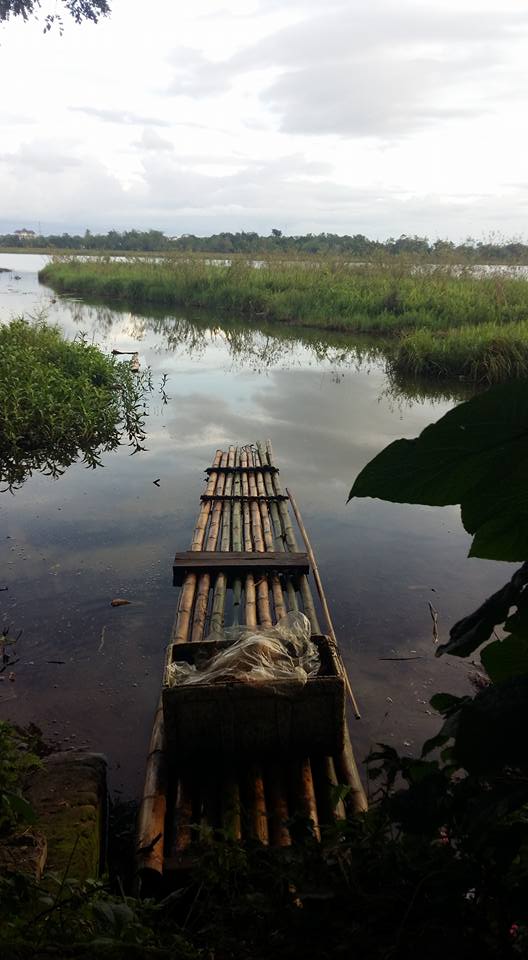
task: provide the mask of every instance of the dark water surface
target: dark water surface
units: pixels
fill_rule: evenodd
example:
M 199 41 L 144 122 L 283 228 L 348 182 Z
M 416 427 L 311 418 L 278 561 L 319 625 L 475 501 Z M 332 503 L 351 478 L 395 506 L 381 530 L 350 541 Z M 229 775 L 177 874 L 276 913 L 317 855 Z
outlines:
M 35 474 L 15 495 L 0 493 L 0 588 L 0 621 L 12 634 L 22 630 L 14 679 L 0 672 L 0 716 L 22 722 L 35 721 L 50 739 L 103 751 L 109 757 L 112 785 L 129 797 L 140 792 L 152 716 L 160 686 L 164 650 L 172 623 L 178 593 L 172 586 L 173 552 L 187 549 L 199 504 L 204 467 L 211 463 L 215 448 L 271 437 L 284 484 L 294 491 L 315 548 L 341 646 L 364 717 L 351 727 L 359 758 L 380 739 L 412 754 L 439 725 L 426 702 L 435 690 L 464 691 L 472 665 L 450 658 L 435 659 L 429 600 L 438 611 L 441 640 L 456 619 L 468 613 L 510 576 L 509 565 L 466 558 L 470 539 L 463 530 L 457 508 L 404 507 L 365 499 L 345 505 L 350 486 L 363 465 L 395 437 L 411 437 L 454 405 L 460 395 L 394 390 L 386 377 L 383 360 L 366 341 L 356 351 L 342 338 L 290 331 L 290 337 L 210 319 L 144 315 L 59 298 L 36 281 L 45 257 L 0 255 L 0 263 L 15 273 L 0 273 L 0 321 L 42 309 L 71 336 L 81 330 L 106 349 L 139 350 L 142 366 L 150 365 L 156 389 L 163 373 L 168 374 L 166 405 L 157 389 L 150 398 L 147 451 L 130 458 L 127 446 L 104 457 L 104 469 L 90 470 L 76 463 L 57 481 Z M 111 608 L 114 596 L 133 600 L 130 606 Z M 419 657 L 403 661 L 383 658 Z

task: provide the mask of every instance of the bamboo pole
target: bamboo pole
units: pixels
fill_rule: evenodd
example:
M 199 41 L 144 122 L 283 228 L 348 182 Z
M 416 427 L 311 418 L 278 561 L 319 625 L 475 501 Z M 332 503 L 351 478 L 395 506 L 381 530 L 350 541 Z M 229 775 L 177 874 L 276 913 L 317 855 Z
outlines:
M 299 587 L 303 602 L 305 613 L 311 624 L 312 632 L 319 635 L 321 632 L 310 587 L 306 575 L 299 576 Z M 283 525 L 285 538 L 288 549 L 293 552 L 298 552 L 298 545 L 286 502 L 279 499 L 279 511 Z M 273 484 L 276 495 L 282 496 L 282 487 L 277 473 L 273 473 Z M 271 466 L 274 466 L 271 443 L 268 439 L 266 442 L 268 461 Z
M 178 780 L 176 794 L 174 813 L 174 817 L 173 840 L 171 846 L 171 856 L 178 856 L 185 852 L 191 844 L 192 836 L 191 828 L 193 811 L 192 781 L 188 772 L 182 772 Z
M 201 804 L 199 834 L 200 843 L 209 843 L 213 841 L 215 827 L 217 820 L 218 794 L 217 795 L 218 781 L 214 772 L 208 768 L 204 768 L 201 772 L 200 783 L 200 790 Z
M 249 626 L 257 626 L 257 615 L 255 583 L 253 574 L 247 574 L 245 581 L 245 623 Z M 244 550 L 250 552 L 253 550 L 253 543 L 251 531 L 251 519 L 250 514 L 249 501 L 245 499 L 243 503 L 244 539 Z M 249 491 L 248 476 L 247 472 L 242 471 L 241 481 L 242 485 L 242 493 L 243 497 L 249 497 Z M 240 462 L 242 467 L 247 467 L 248 463 L 247 451 L 243 449 L 240 454 Z
M 285 552 L 286 548 L 285 543 L 285 538 L 283 530 L 279 511 L 277 503 L 274 499 L 270 499 L 269 503 L 273 527 L 274 539 L 274 549 L 278 552 Z M 286 590 L 288 598 L 289 609 L 294 611 L 298 609 L 298 605 L 296 593 L 291 576 L 286 577 Z M 271 498 L 275 497 L 273 482 L 270 474 L 266 471 L 264 475 L 264 484 L 267 495 Z M 263 444 L 259 443 L 258 448 L 261 464 L 268 464 L 268 459 L 266 450 Z
M 330 637 L 334 645 L 334 649 L 338 659 L 340 673 L 343 678 L 357 719 L 360 719 L 360 714 L 357 702 L 351 686 L 349 677 L 338 646 L 335 632 L 319 571 L 316 560 L 300 511 L 291 491 L 287 489 L 286 491 L 291 503 L 293 511 L 304 541 L 312 571 L 327 623 Z
M 240 793 L 238 779 L 234 770 L 230 769 L 224 773 L 222 784 L 222 826 L 226 835 L 226 839 L 240 841 L 242 835 L 241 824 L 241 810 Z
M 262 527 L 265 545 L 267 551 L 274 551 L 274 538 L 270 514 L 271 512 L 268 508 L 269 502 L 266 498 L 266 490 L 262 471 L 257 471 L 256 476 L 256 482 L 258 495 L 263 498 L 259 503 L 262 522 Z M 276 620 L 280 619 L 285 613 L 284 599 L 279 577 L 277 574 L 271 574 L 271 581 Z M 254 453 L 254 461 L 256 466 L 262 466 L 262 462 L 259 447 Z
M 187 641 L 188 637 L 197 584 L 197 575 L 193 573 L 188 573 L 181 590 L 175 622 L 172 633 L 172 643 L 183 643 Z M 202 502 L 190 550 L 198 551 L 202 549 L 207 525 L 211 509 L 211 500 Z M 214 494 L 219 474 L 211 471 L 205 493 L 210 496 Z M 222 451 L 217 450 L 213 462 L 213 468 L 221 464 Z
M 251 838 L 257 840 L 264 845 L 268 845 L 269 841 L 269 835 L 265 791 L 261 765 L 258 763 L 253 763 L 248 766 L 247 783 L 249 824 L 248 822 L 249 834 Z
M 236 499 L 233 506 L 232 533 L 233 551 L 242 551 L 242 506 L 241 499 Z M 238 625 L 240 621 L 240 613 L 242 589 L 242 581 L 239 576 L 234 580 L 233 587 L 233 625 Z M 236 472 L 234 482 L 234 493 L 237 498 L 241 497 L 241 482 L 240 473 Z M 240 460 L 237 450 L 235 457 L 235 466 L 239 466 Z
M 349 786 L 351 789 L 344 802 L 350 813 L 355 814 L 365 812 L 368 808 L 367 798 L 361 781 L 356 763 L 348 729 L 345 723 L 344 740 L 343 748 L 340 753 L 333 758 L 335 766 L 336 773 L 339 783 Z
M 160 698 L 157 707 L 150 741 L 146 767 L 146 773 L 144 789 L 138 817 L 137 844 L 137 863 L 138 871 L 152 871 L 162 876 L 163 871 L 167 775 L 164 735 L 163 706 Z
M 267 578 L 264 574 L 261 574 L 256 584 L 257 592 L 257 609 L 260 624 L 264 626 L 272 626 L 269 598 L 269 588 Z M 265 552 L 266 549 L 263 534 L 262 520 L 258 501 L 254 498 L 251 502 L 251 521 L 254 545 L 257 552 Z M 250 471 L 248 477 L 250 495 L 255 498 L 258 494 L 254 471 Z M 255 465 L 251 448 L 247 451 L 249 466 L 255 466 Z
M 211 577 L 208 572 L 199 576 L 196 598 L 191 640 L 193 642 L 200 642 L 203 638 L 208 605 Z M 206 551 L 214 551 L 219 537 L 223 503 L 220 499 L 214 502 L 211 514 L 211 519 L 205 547 Z M 216 494 L 223 495 L 225 486 L 226 473 L 219 473 L 216 489 Z M 228 465 L 228 453 L 224 452 L 222 455 L 220 464 L 223 468 Z
M 223 572 L 218 572 L 213 593 L 213 599 L 211 621 L 211 631 L 216 632 L 221 630 L 224 623 L 224 613 L 227 584 L 227 575 Z M 220 541 L 220 551 L 229 551 L 231 546 L 232 503 L 228 500 L 222 502 L 223 509 L 222 518 L 222 529 Z M 224 491 L 225 496 L 232 496 L 234 473 L 227 473 Z M 235 467 L 237 458 L 237 449 L 231 445 L 228 454 L 228 467 Z
M 248 769 L 247 776 L 249 831 L 250 835 L 265 845 L 269 842 L 268 822 L 266 815 L 266 803 L 264 783 L 261 766 L 257 763 L 252 763 Z M 257 626 L 255 588 L 254 578 L 251 574 L 246 577 L 245 598 L 245 621 L 248 626 Z M 255 533 L 250 524 L 250 517 L 249 506 L 246 501 L 244 505 L 244 527 L 245 549 L 251 551 L 253 548 L 251 532 Z M 242 475 L 242 487 L 244 496 L 248 496 L 249 490 L 248 473 L 244 471 Z M 249 463 L 248 451 L 244 449 L 241 453 L 241 465 L 247 467 Z
M 282 773 L 278 764 L 273 764 L 266 771 L 266 790 L 269 812 L 269 833 L 271 845 L 283 847 L 291 845 L 291 838 L 287 824 L 289 813 Z
M 295 795 L 300 807 L 300 811 L 311 821 L 315 838 L 320 841 L 320 832 L 318 812 L 310 759 L 306 757 L 294 765 L 294 775 Z
M 342 800 L 337 797 L 338 783 L 332 758 L 327 757 L 312 758 L 312 771 L 319 814 L 321 824 L 331 824 L 336 820 L 345 820 L 345 808 Z

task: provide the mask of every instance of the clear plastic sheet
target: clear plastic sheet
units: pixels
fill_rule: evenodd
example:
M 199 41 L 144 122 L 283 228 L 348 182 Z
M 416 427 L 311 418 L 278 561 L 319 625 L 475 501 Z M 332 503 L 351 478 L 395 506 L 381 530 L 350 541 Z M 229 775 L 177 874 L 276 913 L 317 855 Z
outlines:
M 234 626 L 208 636 L 207 641 L 223 641 L 229 644 L 204 663 L 192 664 L 181 661 L 172 662 L 168 669 L 169 686 L 193 684 L 210 684 L 229 681 L 252 683 L 281 680 L 293 680 L 304 686 L 309 677 L 316 676 L 321 665 L 317 648 L 311 639 L 310 621 L 301 612 L 292 612 L 281 618 L 274 627 L 263 627 Z

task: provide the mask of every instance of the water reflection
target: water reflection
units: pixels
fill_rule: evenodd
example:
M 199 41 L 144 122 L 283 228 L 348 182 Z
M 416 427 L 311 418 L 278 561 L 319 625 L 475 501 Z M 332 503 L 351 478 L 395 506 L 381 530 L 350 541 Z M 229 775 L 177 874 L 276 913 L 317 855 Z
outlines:
M 428 599 L 439 612 L 441 633 L 505 581 L 504 565 L 467 559 L 468 541 L 455 508 L 410 507 L 365 500 L 346 506 L 346 497 L 356 475 L 369 459 L 397 436 L 414 436 L 449 409 L 467 387 L 399 391 L 387 381 L 383 351 L 367 340 L 351 344 L 341 335 L 223 323 L 197 315 L 187 318 L 138 313 L 55 298 L 28 276 L 24 304 L 48 303 L 49 316 L 70 335 L 82 330 L 109 349 L 139 349 L 142 365 L 151 367 L 155 382 L 166 373 L 168 401 L 150 400 L 147 422 L 147 452 L 130 458 L 125 447 L 103 456 L 104 469 L 90 471 L 75 463 L 59 481 L 34 475 L 15 496 L 0 496 L 0 587 L 0 625 L 21 633 L 15 681 L 0 680 L 0 715 L 23 721 L 34 720 L 68 746 L 82 742 L 108 753 L 114 783 L 130 794 L 140 791 L 152 713 L 159 690 L 163 656 L 177 598 L 170 577 L 173 553 L 188 546 L 202 488 L 203 469 L 217 447 L 271 436 L 284 481 L 295 493 L 314 544 L 342 648 L 365 719 L 352 728 L 360 757 L 374 741 L 383 740 L 412 751 L 437 725 L 426 703 L 434 689 L 464 690 L 468 665 L 434 660 Z M 118 595 L 134 601 L 130 606 L 112 609 L 109 601 Z M 397 655 L 421 658 L 399 662 L 380 659 Z M 0 296 L 0 317 L 10 315 Z
M 383 365 L 388 380 L 382 393 L 395 404 L 425 402 L 429 400 L 458 401 L 469 398 L 475 391 L 474 384 L 459 381 L 439 382 L 425 378 L 407 378 L 394 376 L 386 364 L 393 345 L 390 339 L 357 334 L 352 337 L 342 332 L 317 330 L 276 323 L 247 323 L 224 318 L 221 323 L 213 321 L 211 314 L 181 313 L 178 317 L 150 309 L 148 315 L 139 315 L 124 307 L 65 300 L 75 324 L 80 328 L 87 325 L 103 337 L 109 337 L 118 317 L 126 323 L 128 333 L 133 340 L 141 342 L 155 334 L 159 355 L 168 352 L 201 360 L 209 349 L 218 348 L 229 356 L 232 371 L 249 369 L 257 373 L 279 368 L 285 369 L 322 364 L 329 369 L 335 382 L 339 384 L 347 372 L 362 369 L 371 364 Z

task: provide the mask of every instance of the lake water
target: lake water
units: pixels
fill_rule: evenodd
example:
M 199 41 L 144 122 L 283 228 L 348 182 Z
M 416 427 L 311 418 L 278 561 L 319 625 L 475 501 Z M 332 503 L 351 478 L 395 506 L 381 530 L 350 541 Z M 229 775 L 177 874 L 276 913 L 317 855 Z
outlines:
M 371 500 L 345 501 L 359 469 L 394 438 L 414 436 L 452 407 L 462 395 L 430 389 L 394 391 L 386 375 L 383 359 L 366 340 L 356 350 L 343 337 L 259 329 L 225 322 L 217 318 L 139 314 L 58 297 L 37 282 L 37 273 L 46 257 L 0 254 L 0 265 L 14 272 L 0 274 L 0 321 L 43 310 L 71 336 L 82 330 L 105 349 L 139 350 L 141 364 L 152 368 L 155 390 L 149 401 L 147 452 L 130 457 L 126 446 L 104 457 L 104 469 L 90 470 L 76 463 L 58 481 L 35 474 L 14 494 L 0 493 L 0 588 L 0 619 L 11 635 L 23 631 L 17 645 L 19 663 L 0 674 L 0 717 L 39 724 L 46 736 L 67 748 L 79 745 L 104 752 L 109 758 L 112 786 L 128 798 L 140 793 L 153 712 L 159 692 L 164 654 L 178 593 L 172 586 L 173 552 L 187 549 L 203 489 L 203 472 L 218 447 L 271 437 L 283 482 L 294 491 L 315 549 L 342 650 L 364 718 L 351 724 L 358 759 L 380 740 L 411 754 L 440 726 L 427 701 L 436 690 L 464 691 L 474 666 L 454 658 L 435 659 L 429 601 L 438 612 L 442 641 L 455 620 L 470 612 L 511 575 L 511 566 L 466 558 L 470 541 L 460 522 L 459 509 L 393 505 Z M 168 375 L 166 405 L 157 390 L 162 374 Z M 111 608 L 114 596 L 133 600 L 130 606 Z

